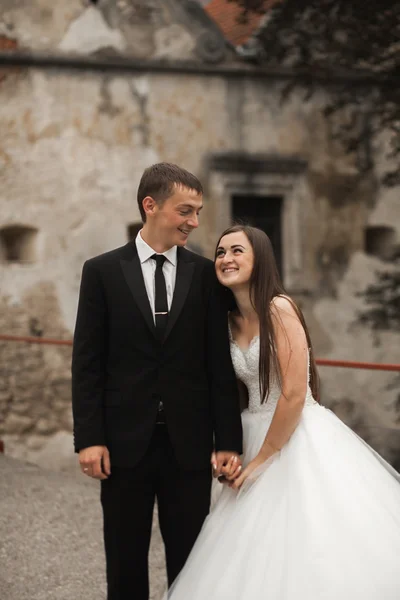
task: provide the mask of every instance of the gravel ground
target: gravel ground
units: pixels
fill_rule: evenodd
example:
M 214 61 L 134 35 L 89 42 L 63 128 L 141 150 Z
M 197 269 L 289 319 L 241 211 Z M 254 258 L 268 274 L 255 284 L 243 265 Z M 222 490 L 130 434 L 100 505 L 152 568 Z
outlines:
M 102 536 L 102 518 L 99 497 L 99 483 L 76 473 L 63 473 L 47 470 L 0 454 L 0 600 L 105 600 L 105 566 Z M 154 525 L 150 559 L 151 600 L 158 600 L 165 588 L 165 573 L 163 549 L 158 528 Z

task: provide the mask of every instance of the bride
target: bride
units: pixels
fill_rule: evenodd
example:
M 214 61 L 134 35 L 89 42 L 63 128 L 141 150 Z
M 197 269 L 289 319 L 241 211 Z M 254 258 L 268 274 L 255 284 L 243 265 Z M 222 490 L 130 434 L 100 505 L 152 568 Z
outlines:
M 284 291 L 280 283 L 270 241 L 263 231 L 247 226 L 234 226 L 225 231 L 218 242 L 215 265 L 219 282 L 233 292 L 236 307 L 230 314 L 229 332 L 232 358 L 237 377 L 247 386 L 248 406 L 242 413 L 244 440 L 243 469 L 232 463 L 225 468 L 226 484 L 214 483 L 222 489 L 204 525 L 184 568 L 168 592 L 169 600 L 400 600 L 400 475 L 332 413 L 318 403 L 318 381 L 309 333 L 301 312 Z

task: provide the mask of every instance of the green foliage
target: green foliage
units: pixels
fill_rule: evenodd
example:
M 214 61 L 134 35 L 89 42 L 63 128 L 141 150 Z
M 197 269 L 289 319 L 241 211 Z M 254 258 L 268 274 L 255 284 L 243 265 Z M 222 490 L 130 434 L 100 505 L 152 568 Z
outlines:
M 251 11 L 266 14 L 265 24 L 257 34 L 258 46 L 257 63 L 266 66 L 289 66 L 301 74 L 301 86 L 307 80 L 306 95 L 312 94 L 318 84 L 313 76 L 317 74 L 332 75 L 339 83 L 330 88 L 331 100 L 326 107 L 327 118 L 340 113 L 342 123 L 337 135 L 342 142 L 347 152 L 357 152 L 360 158 L 358 164 L 361 172 L 372 168 L 371 158 L 363 150 L 374 135 L 384 129 L 391 133 L 388 156 L 395 166 L 385 174 L 384 181 L 385 185 L 400 185 L 400 2 L 396 0 L 276 0 L 229 0 L 241 6 L 243 10 L 242 18 L 246 18 Z M 358 320 L 376 330 L 400 331 L 400 270 L 393 269 L 378 273 L 375 282 L 359 295 L 364 298 L 367 308 L 359 316 Z M 359 74 L 368 75 L 369 83 L 364 87 L 351 84 L 351 76 L 356 81 Z M 345 73 L 342 84 L 339 77 Z M 303 76 L 308 73 L 309 80 Z M 292 87 L 290 82 L 287 91 Z
M 315 74 L 335 75 L 338 84 L 333 90 L 331 102 L 325 112 L 330 116 L 341 111 L 349 116 L 338 135 L 349 152 L 357 151 L 365 145 L 366 137 L 370 138 L 383 129 L 390 131 L 388 157 L 398 163 L 400 158 L 400 2 L 391 0 L 279 0 L 270 8 L 264 8 L 272 5 L 264 0 L 230 0 L 242 6 L 244 18 L 251 11 L 266 13 L 266 22 L 257 35 L 259 47 L 257 62 L 266 65 L 287 65 L 303 74 L 309 73 L 308 92 L 312 92 L 316 86 Z M 387 185 L 400 185 L 400 169 L 395 165 L 385 176 L 384 181 Z M 348 80 L 352 75 L 356 81 L 358 74 L 369 75 L 369 83 L 364 87 L 352 85 Z M 372 165 L 369 158 L 365 156 L 360 165 L 360 171 L 370 169 Z M 346 73 L 346 82 L 339 83 L 340 75 Z
M 376 330 L 385 330 L 400 331 L 400 270 L 395 271 L 387 271 L 378 273 L 375 283 L 367 287 L 365 291 L 359 295 L 363 297 L 369 308 L 362 312 L 359 317 L 360 322 L 369 326 Z

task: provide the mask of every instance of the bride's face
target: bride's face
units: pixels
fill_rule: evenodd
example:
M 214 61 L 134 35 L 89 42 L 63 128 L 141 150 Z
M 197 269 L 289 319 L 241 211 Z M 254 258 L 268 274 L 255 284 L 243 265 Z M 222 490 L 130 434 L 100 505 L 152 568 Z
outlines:
M 251 245 L 247 237 L 244 232 L 240 231 L 239 232 L 231 233 L 221 238 L 216 253 L 215 266 L 218 279 L 222 285 L 233 290 L 236 288 L 245 286 L 249 284 L 254 262 L 254 253 Z

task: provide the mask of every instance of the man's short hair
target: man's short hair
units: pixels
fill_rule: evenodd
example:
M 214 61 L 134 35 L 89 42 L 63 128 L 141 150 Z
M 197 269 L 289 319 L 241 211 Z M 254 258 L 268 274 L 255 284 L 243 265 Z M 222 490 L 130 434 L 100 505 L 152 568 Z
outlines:
M 152 197 L 158 204 L 162 204 L 173 194 L 175 186 L 181 186 L 196 191 L 199 195 L 203 195 L 203 189 L 201 184 L 196 176 L 184 169 L 174 164 L 164 162 L 158 163 L 146 168 L 141 178 L 138 189 L 137 198 L 138 205 L 143 223 L 146 221 L 146 215 L 143 206 L 143 200 L 148 196 Z

